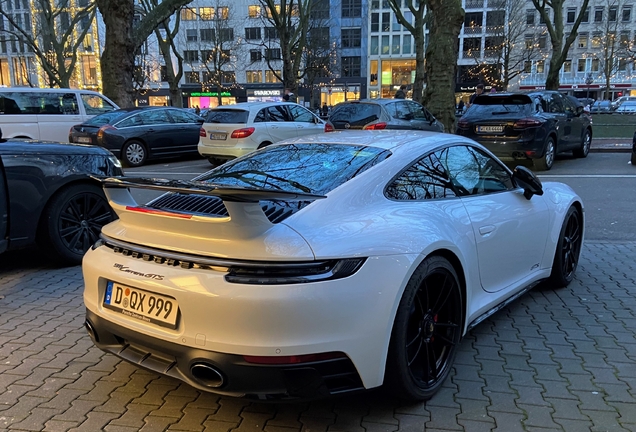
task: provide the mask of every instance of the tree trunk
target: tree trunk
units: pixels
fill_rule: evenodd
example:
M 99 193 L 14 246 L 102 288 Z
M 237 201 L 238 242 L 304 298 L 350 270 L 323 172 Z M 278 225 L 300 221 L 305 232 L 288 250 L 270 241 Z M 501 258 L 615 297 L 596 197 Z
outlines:
M 464 11 L 461 5 L 461 0 L 429 0 L 428 4 L 430 12 L 429 23 L 429 43 L 426 53 L 426 87 L 424 95 L 424 102 L 433 115 L 444 124 L 446 132 L 454 133 L 456 124 L 455 113 L 455 86 L 458 51 L 458 38 L 464 19 Z
M 562 57 L 556 54 L 556 47 L 553 52 L 553 56 L 550 61 L 550 65 L 546 79 L 546 90 L 558 90 L 560 85 L 560 70 L 564 62 L 562 59 Z M 559 43 L 558 53 L 562 51 Z
M 178 108 L 182 108 L 183 106 L 183 99 L 181 89 L 179 88 L 179 84 L 177 81 L 176 85 L 170 84 L 169 87 L 171 106 Z
M 424 52 L 425 46 L 424 23 L 421 23 L 421 26 L 417 26 L 416 22 L 416 34 L 414 38 L 415 47 L 421 47 L 420 49 L 416 49 L 416 71 L 413 84 L 412 95 L 412 99 L 417 102 L 422 103 L 424 97 L 423 93 L 426 74 L 425 65 L 425 57 Z
M 101 57 L 103 93 L 122 108 L 134 106 L 133 74 L 136 48 L 133 39 L 133 26 L 134 0 L 96 0 L 106 28 L 104 49 Z

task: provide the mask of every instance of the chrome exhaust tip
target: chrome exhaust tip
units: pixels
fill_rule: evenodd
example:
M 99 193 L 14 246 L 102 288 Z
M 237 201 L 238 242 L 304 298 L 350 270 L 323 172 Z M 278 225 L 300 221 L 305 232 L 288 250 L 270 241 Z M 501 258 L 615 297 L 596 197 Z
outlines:
M 190 372 L 195 381 L 204 386 L 212 388 L 216 388 L 220 387 L 224 384 L 224 380 L 223 376 L 220 371 L 213 366 L 209 364 L 205 363 L 195 363 L 190 367 Z

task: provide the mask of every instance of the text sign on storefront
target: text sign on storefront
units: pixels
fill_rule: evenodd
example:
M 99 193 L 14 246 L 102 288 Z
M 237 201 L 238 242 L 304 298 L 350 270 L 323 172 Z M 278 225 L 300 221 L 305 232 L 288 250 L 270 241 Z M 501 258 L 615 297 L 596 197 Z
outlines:
M 247 90 L 247 95 L 250 96 L 280 96 L 282 93 L 282 91 L 277 89 L 268 89 L 270 90 L 264 89 L 266 90 Z
M 191 94 L 190 92 L 190 97 L 216 97 L 218 96 L 218 92 L 192 92 Z M 224 97 L 230 97 L 232 93 L 228 92 L 221 92 L 221 96 Z

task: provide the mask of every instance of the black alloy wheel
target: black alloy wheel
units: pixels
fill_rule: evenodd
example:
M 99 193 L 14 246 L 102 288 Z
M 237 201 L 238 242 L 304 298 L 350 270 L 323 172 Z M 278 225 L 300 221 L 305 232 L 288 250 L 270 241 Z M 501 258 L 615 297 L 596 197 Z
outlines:
M 52 199 L 45 212 L 45 216 L 43 220 L 43 242 L 54 255 L 52 258 L 64 264 L 80 264 L 84 254 L 99 238 L 102 227 L 114 219 L 114 214 L 105 197 L 102 189 L 94 185 L 84 184 L 78 184 L 69 187 L 61 191 Z
M 578 158 L 585 158 L 588 156 L 591 145 L 591 133 L 589 129 L 586 129 L 584 133 L 582 138 L 581 145 L 578 149 L 573 150 L 573 155 Z
M 550 281 L 555 288 L 565 287 L 573 280 L 580 256 L 583 237 L 583 221 L 580 211 L 573 206 L 567 212 L 560 234 L 555 253 Z
M 394 325 L 387 363 L 386 384 L 396 396 L 412 400 L 426 400 L 433 396 L 439 389 L 450 372 L 463 329 L 463 317 L 462 294 L 458 278 L 453 266 L 443 257 L 433 256 L 428 258 L 422 263 L 409 282 L 399 305 Z
M 542 171 L 546 171 L 551 169 L 553 165 L 556 155 L 556 147 L 554 138 L 550 135 L 546 140 L 545 146 L 545 150 L 544 155 L 540 158 L 534 160 L 534 164 L 537 170 Z

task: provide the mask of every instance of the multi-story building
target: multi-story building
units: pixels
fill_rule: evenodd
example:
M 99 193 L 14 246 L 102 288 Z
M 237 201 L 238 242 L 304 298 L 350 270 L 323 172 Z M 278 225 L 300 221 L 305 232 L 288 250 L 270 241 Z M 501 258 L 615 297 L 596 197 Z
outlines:
M 630 0 L 591 0 L 583 14 L 577 37 L 569 51 L 567 59 L 560 71 L 560 89 L 577 97 L 590 97 L 596 99 L 605 99 L 609 80 L 609 100 L 625 94 L 636 95 L 636 68 L 634 62 L 634 41 L 636 37 L 636 18 L 635 3 Z M 524 90 L 543 88 L 549 66 L 550 44 L 548 35 L 546 48 L 542 50 L 542 56 L 526 63 L 523 74 L 519 75 L 518 88 Z M 580 12 L 581 0 L 574 0 L 566 4 L 564 13 L 566 35 Z M 546 27 L 529 0 L 526 5 L 525 24 L 528 29 Z
M 86 28 L 85 36 L 77 44 L 78 48 L 75 52 L 77 61 L 69 83 L 70 87 L 97 90 L 101 87 L 100 64 L 100 46 L 98 42 L 98 29 L 94 15 L 88 15 L 81 19 L 75 19 L 77 11 L 90 7 L 88 0 L 69 0 L 66 8 L 62 10 L 46 7 L 50 0 L 6 0 L 2 2 L 3 13 L 0 17 L 0 86 L 17 86 L 48 87 L 49 83 L 40 60 L 35 54 L 29 42 L 34 43 L 44 52 L 47 50 L 42 46 L 44 38 L 60 37 L 57 35 L 45 34 L 45 28 L 55 28 L 60 31 L 75 25 L 77 26 L 67 39 L 67 46 L 72 46 Z M 43 14 L 42 9 L 52 9 L 54 13 Z M 43 20 L 48 20 L 45 27 Z M 3 14 L 9 15 L 11 20 Z
M 180 31 L 176 41 L 177 49 L 182 55 L 184 72 L 181 84 L 185 106 L 204 108 L 219 105 L 219 90 L 222 104 L 267 99 L 280 100 L 283 96 L 281 49 L 276 31 L 266 16 L 267 10 L 256 0 L 196 0 L 180 11 Z M 367 2 L 360 0 L 319 0 L 312 3 L 307 45 L 301 70 L 306 72 L 298 83 L 299 102 L 315 106 L 334 105 L 341 101 L 366 97 L 367 71 Z M 149 84 L 149 91 L 138 98 L 138 103 L 159 104 L 169 102 L 166 98 L 167 82 Z

